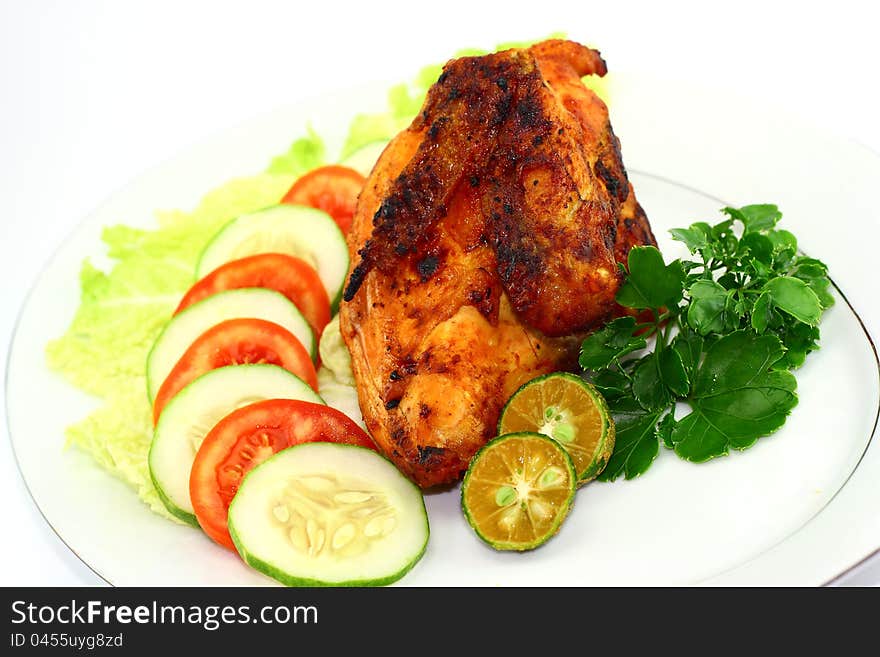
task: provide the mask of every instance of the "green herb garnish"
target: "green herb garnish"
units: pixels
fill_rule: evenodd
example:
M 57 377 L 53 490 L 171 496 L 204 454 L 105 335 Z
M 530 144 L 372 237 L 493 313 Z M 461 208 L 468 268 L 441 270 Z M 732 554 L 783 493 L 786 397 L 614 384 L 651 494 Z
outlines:
M 686 460 L 699 463 L 728 453 L 730 448 L 742 450 L 781 427 L 797 401 L 795 376 L 789 371 L 802 365 L 807 355 L 818 348 L 820 317 L 835 300 L 828 290 L 830 283 L 824 262 L 798 254 L 795 235 L 775 227 L 782 216 L 776 205 L 765 204 L 723 209 L 728 218 L 714 226 L 703 222 L 671 231 L 673 238 L 684 243 L 696 259 L 665 262 L 656 247 L 634 247 L 628 257 L 626 278 L 616 300 L 639 317 L 626 316 L 610 321 L 583 341 L 579 364 L 608 401 L 617 425 L 616 448 L 599 480 L 612 481 L 621 475 L 630 480 L 646 471 L 658 454 L 660 443 Z M 677 420 L 674 413 L 677 402 L 686 402 L 691 412 Z

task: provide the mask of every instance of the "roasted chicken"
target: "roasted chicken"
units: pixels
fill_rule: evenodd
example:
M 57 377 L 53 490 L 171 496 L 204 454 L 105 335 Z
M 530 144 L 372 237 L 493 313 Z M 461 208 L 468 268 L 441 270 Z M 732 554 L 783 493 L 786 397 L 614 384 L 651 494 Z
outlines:
M 451 60 L 430 92 L 418 117 L 388 145 L 362 190 L 348 241 L 353 263 L 340 312 L 342 335 L 350 351 L 362 414 L 375 441 L 403 472 L 424 488 L 458 480 L 474 453 L 493 436 L 501 407 L 518 386 L 541 373 L 574 367 L 579 342 L 586 332 L 613 315 L 621 276 L 618 266 L 633 245 L 655 243 L 650 227 L 629 183 L 605 104 L 581 83 L 581 76 L 606 73 L 599 53 L 571 41 L 549 40 L 528 48 Z

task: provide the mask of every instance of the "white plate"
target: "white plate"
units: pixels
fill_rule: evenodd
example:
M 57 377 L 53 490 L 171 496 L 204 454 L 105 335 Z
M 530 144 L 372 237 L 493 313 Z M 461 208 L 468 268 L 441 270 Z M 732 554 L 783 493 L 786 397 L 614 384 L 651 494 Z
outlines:
M 426 557 L 400 583 L 408 585 L 592 585 L 742 583 L 814 585 L 829 581 L 880 546 L 880 517 L 875 482 L 880 480 L 880 447 L 873 438 L 880 401 L 877 356 L 868 333 L 878 330 L 871 245 L 880 226 L 873 206 L 880 159 L 863 149 L 728 95 L 653 80 L 617 78 L 613 88 L 612 118 L 636 192 L 668 257 L 679 252 L 666 230 L 698 220 L 717 221 L 722 204 L 777 202 L 785 214 L 783 226 L 797 233 L 803 250 L 826 261 L 841 293 L 822 323 L 822 347 L 798 373 L 800 403 L 783 429 L 746 452 L 701 465 L 685 463 L 664 449 L 648 473 L 636 481 L 589 485 L 578 493 L 576 506 L 557 537 L 537 551 L 524 554 L 498 554 L 477 541 L 461 515 L 457 490 L 427 496 L 432 533 Z M 118 585 L 230 585 L 271 583 L 193 529 L 175 525 L 149 512 L 131 490 L 96 467 L 84 453 L 62 449 L 64 427 L 87 414 L 94 402 L 46 370 L 43 345 L 64 331 L 78 303 L 78 270 L 83 257 L 100 253 L 100 227 L 120 222 L 149 226 L 155 208 L 191 207 L 203 192 L 233 176 L 259 171 L 272 155 L 284 149 L 309 121 L 338 145 L 352 113 L 383 108 L 384 89 L 358 89 L 284 109 L 215 137 L 143 176 L 114 195 L 63 244 L 37 282 L 21 314 L 8 361 L 7 398 L 10 433 L 24 479 L 43 515 L 66 544 L 103 579 Z

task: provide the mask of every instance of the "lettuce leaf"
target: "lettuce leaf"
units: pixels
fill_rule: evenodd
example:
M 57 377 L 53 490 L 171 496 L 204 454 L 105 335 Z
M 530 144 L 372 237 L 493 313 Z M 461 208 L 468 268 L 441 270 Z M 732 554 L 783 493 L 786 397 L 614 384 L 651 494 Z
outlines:
M 152 417 L 142 377 L 138 379 L 131 379 L 105 398 L 103 405 L 83 420 L 69 427 L 66 431 L 67 443 L 89 454 L 97 464 L 118 478 L 130 485 L 151 510 L 175 522 L 180 522 L 166 510 L 151 480 L 147 459 L 152 438 Z
M 272 174 L 290 175 L 297 177 L 326 163 L 326 150 L 324 142 L 314 130 L 310 124 L 307 128 L 307 135 L 294 141 L 287 152 L 273 158 L 266 172 Z
M 291 175 L 261 175 L 233 180 L 205 196 L 193 211 L 159 212 L 157 229 L 147 230 L 120 225 L 104 229 L 102 239 L 115 263 L 107 273 L 85 261 L 80 274 L 81 303 L 67 332 L 46 347 L 48 365 L 76 386 L 102 399 L 104 405 L 67 431 L 67 442 L 90 454 L 98 464 L 132 486 L 152 510 L 169 517 L 158 498 L 149 475 L 147 458 L 152 432 L 151 413 L 146 391 L 145 362 L 152 344 L 193 281 L 196 262 L 203 247 L 222 225 L 239 215 L 277 202 L 292 183 Z

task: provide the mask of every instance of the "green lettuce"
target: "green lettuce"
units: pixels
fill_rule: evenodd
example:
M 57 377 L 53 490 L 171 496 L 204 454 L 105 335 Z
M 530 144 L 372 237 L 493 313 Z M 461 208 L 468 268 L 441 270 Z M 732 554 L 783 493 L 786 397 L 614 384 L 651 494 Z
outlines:
M 170 518 L 157 495 L 150 478 L 147 459 L 152 433 L 151 411 L 146 392 L 145 362 L 153 343 L 193 280 L 197 259 L 203 247 L 222 225 L 239 215 L 276 203 L 293 182 L 291 175 L 263 174 L 231 181 L 206 195 L 194 210 L 161 212 L 157 214 L 158 228 L 147 230 L 120 225 L 106 228 L 101 237 L 114 264 L 107 273 L 84 261 L 80 275 L 81 303 L 67 332 L 47 346 L 48 366 L 66 378 L 69 382 L 101 399 L 101 406 L 85 419 L 67 429 L 67 442 L 91 455 L 98 464 L 133 487 L 153 511 Z

